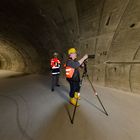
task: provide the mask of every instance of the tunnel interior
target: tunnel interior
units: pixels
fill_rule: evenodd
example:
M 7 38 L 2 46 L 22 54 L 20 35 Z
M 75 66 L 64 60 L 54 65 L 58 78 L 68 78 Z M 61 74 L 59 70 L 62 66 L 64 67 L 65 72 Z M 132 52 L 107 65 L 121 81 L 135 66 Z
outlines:
M 139 74 L 140 66 L 140 18 L 140 1 L 136 0 L 112 0 L 114 1 L 106 0 L 54 0 L 1 0 L 0 5 L 0 70 L 8 70 L 26 73 L 47 73 L 49 70 L 50 59 L 52 56 L 53 52 L 57 51 L 62 62 L 67 58 L 67 51 L 69 47 L 76 47 L 79 53 L 79 58 L 86 53 L 90 55 L 95 54 L 95 59 L 89 60 L 88 63 L 88 70 L 91 80 L 98 85 L 114 88 L 131 92 L 132 93 L 140 93 L 140 78 Z

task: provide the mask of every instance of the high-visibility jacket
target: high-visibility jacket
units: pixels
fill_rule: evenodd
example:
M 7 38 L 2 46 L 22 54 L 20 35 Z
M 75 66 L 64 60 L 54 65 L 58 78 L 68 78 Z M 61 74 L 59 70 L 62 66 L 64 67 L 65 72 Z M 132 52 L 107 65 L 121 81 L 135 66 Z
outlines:
M 80 80 L 80 76 L 79 69 L 80 63 L 78 61 L 72 60 L 70 57 L 66 62 L 65 66 L 66 74 L 66 78 L 73 81 L 78 81 L 79 83 Z
M 66 67 L 66 78 L 72 78 L 75 70 L 74 68 L 67 66 Z
M 52 75 L 55 75 L 60 74 L 60 60 L 57 58 L 53 58 L 52 57 L 51 62 L 50 66 L 51 64 Z

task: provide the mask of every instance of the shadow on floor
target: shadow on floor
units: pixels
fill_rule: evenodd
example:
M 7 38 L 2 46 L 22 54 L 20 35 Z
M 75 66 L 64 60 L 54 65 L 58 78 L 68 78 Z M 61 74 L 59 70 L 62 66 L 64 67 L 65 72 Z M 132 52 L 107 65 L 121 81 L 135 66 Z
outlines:
M 94 124 L 94 116 L 93 118 L 93 122 L 91 123 L 86 116 L 83 111 L 79 109 L 81 108 L 77 108 L 76 116 L 75 117 L 74 124 L 71 124 L 70 119 L 69 117 L 72 116 L 73 111 L 73 107 L 70 105 L 66 104 L 62 104 L 62 106 L 59 106 L 57 111 L 51 117 L 48 123 L 47 121 L 46 124 L 43 124 L 34 140 L 37 140 L 75 140 L 86 140 L 86 139 L 90 140 L 94 140 L 97 138 L 97 134 L 99 139 L 99 140 L 103 139 L 104 136 L 102 134 L 98 134 L 100 133 L 99 130 L 96 129 L 97 126 L 92 124 Z M 69 115 L 66 113 L 69 112 Z
M 90 101 L 84 97 L 82 97 L 82 99 L 92 106 L 96 108 L 98 110 L 104 114 L 108 116 L 104 110 L 103 109 L 101 105 L 100 109 L 97 105 L 94 104 Z M 102 108 L 102 109 L 101 110 L 101 108 Z
M 69 102 L 68 93 L 69 95 L 69 93 L 66 87 L 62 85 L 61 86 L 56 88 L 55 90 L 59 96 L 65 100 L 65 101 Z

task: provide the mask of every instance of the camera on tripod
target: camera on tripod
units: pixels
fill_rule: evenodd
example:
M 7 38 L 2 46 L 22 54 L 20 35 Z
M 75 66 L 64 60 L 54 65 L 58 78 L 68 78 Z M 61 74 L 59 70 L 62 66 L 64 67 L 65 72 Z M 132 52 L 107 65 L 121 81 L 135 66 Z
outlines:
M 86 63 L 87 63 L 88 59 L 95 59 L 95 54 L 91 55 L 88 55 L 88 58 L 83 62 Z
M 89 60 L 90 59 L 94 59 L 95 58 L 95 54 L 91 55 L 88 55 Z

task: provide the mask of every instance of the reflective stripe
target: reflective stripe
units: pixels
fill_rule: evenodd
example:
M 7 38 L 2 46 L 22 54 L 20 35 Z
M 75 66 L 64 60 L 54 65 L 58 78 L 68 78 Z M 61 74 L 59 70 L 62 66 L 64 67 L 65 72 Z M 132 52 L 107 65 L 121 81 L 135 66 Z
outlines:
M 53 72 L 55 73 L 51 73 L 54 74 L 60 74 L 60 72 Z
M 70 71 L 72 69 L 66 69 L 66 71 Z
M 52 69 L 56 69 L 61 67 L 52 67 Z

